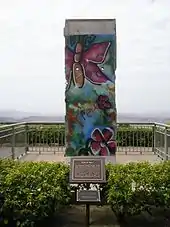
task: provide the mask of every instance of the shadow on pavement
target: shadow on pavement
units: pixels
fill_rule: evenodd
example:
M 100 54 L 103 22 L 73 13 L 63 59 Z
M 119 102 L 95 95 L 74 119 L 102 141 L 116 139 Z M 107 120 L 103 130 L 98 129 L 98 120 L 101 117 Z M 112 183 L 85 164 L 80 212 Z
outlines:
M 169 227 L 170 225 L 170 214 L 169 212 L 169 217 L 164 213 L 158 212 L 152 215 L 145 213 L 131 217 L 126 218 L 124 221 L 118 223 L 117 219 L 112 211 L 109 206 L 97 207 L 99 206 L 91 206 L 90 221 L 91 222 L 90 227 Z M 85 227 L 85 206 L 73 206 L 71 207 L 70 207 L 61 214 L 54 218 L 50 220 L 47 220 L 39 225 L 39 227 L 48 227 L 46 226 L 55 227 Z

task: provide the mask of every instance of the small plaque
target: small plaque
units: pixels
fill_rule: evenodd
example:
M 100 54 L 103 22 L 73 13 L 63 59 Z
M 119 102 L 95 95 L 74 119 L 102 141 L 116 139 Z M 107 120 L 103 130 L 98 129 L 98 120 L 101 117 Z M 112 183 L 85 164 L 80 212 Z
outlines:
M 78 190 L 77 193 L 77 202 L 99 202 L 101 201 L 100 196 L 100 192 L 97 190 Z
M 106 182 L 105 165 L 105 158 L 103 157 L 74 157 L 76 158 L 71 158 L 71 164 L 70 179 L 70 183 L 104 183 Z

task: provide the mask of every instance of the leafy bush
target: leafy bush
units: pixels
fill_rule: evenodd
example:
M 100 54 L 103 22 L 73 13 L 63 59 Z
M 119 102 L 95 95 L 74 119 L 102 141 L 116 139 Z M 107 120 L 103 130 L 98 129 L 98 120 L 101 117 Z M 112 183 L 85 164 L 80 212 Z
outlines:
M 69 169 L 67 165 L 61 164 L 41 162 L 42 163 L 28 162 L 22 163 L 5 160 L 0 162 L 0 169 L 2 172 L 0 180 L 0 190 L 5 197 L 5 201 L 1 211 L 2 222 L 7 224 L 14 220 L 17 226 L 35 226 L 36 223 L 46 217 L 55 215 L 62 207 L 69 203 L 70 194 L 70 190 L 68 186 L 68 175 Z
M 64 146 L 65 144 L 65 125 L 42 125 L 38 126 L 33 126 L 29 127 L 28 138 L 28 143 L 33 145 L 38 144 L 45 144 L 49 145 L 56 144 L 60 146 Z M 128 125 L 124 125 L 120 127 L 118 127 L 117 136 L 117 140 L 118 146 L 122 146 L 123 147 L 127 146 L 144 147 L 152 147 L 153 143 L 153 132 L 152 128 L 145 128 L 133 127 Z
M 18 162 L 6 160 L 0 160 L 0 191 L 4 196 L 5 200 L 0 211 L 0 215 L 1 219 L 0 226 L 2 226 L 13 221 L 19 226 L 37 226 L 37 221 L 43 220 L 46 216 L 51 217 L 58 214 L 62 208 L 69 205 L 71 196 L 71 189 L 68 180 L 69 167 L 61 163 L 55 164 L 57 163 L 37 162 Z M 158 164 L 150 164 L 146 162 L 142 163 L 116 164 L 117 165 L 109 164 L 106 165 L 107 184 L 103 188 L 105 192 L 104 193 L 107 203 L 110 204 L 113 211 L 119 217 L 136 214 L 154 207 L 162 207 L 166 209 L 170 208 L 170 161 L 166 161 Z
M 131 215 L 141 213 L 139 212 L 148 210 L 153 207 L 161 207 L 167 210 L 170 206 L 170 161 L 168 162 L 163 162 L 159 164 L 154 164 L 152 165 L 148 163 L 131 163 L 124 165 L 113 165 L 109 164 L 107 167 L 108 177 L 107 191 L 108 197 L 108 203 L 111 204 L 112 210 L 120 217 L 127 215 Z

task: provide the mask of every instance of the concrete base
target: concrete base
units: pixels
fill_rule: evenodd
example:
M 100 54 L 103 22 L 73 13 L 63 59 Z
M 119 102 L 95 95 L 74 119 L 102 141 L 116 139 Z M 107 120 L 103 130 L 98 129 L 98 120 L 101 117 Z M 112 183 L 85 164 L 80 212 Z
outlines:
M 116 164 L 116 155 L 112 156 L 106 156 L 105 159 L 105 164 L 109 163 Z

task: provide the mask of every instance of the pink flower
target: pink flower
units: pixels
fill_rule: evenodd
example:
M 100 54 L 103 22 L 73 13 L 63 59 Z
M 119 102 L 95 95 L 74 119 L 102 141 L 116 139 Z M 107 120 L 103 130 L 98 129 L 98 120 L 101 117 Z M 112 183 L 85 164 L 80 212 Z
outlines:
M 113 139 L 114 135 L 114 131 L 113 130 L 109 128 L 104 128 L 101 132 L 101 130 L 97 128 L 92 132 L 91 137 L 90 148 L 94 156 L 95 155 L 108 156 L 115 153 L 116 143 Z

